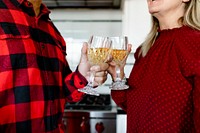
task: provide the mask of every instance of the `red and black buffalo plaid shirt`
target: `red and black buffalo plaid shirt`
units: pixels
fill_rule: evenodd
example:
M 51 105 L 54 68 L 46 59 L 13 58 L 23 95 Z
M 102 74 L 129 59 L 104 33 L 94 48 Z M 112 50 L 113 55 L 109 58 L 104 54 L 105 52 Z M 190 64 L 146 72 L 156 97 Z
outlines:
M 25 0 L 0 0 L 0 133 L 43 133 L 41 132 L 56 133 L 63 132 L 62 119 L 62 115 L 64 111 L 65 102 L 75 102 L 81 100 L 84 94 L 77 91 L 77 88 L 83 87 L 87 82 L 85 78 L 77 71 L 73 73 L 71 71 L 66 60 L 66 48 L 64 40 L 49 18 L 49 10 L 42 3 L 41 8 L 41 12 L 39 16 L 35 17 L 32 4 Z

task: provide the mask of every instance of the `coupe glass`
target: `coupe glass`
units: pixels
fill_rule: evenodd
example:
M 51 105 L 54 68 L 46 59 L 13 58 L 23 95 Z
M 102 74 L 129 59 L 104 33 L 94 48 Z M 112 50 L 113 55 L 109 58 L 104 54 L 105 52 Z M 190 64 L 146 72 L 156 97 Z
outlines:
M 88 42 L 88 48 L 87 52 L 88 60 L 90 64 L 91 67 L 95 65 L 100 65 L 100 64 L 105 62 L 108 58 L 108 57 L 111 53 L 111 47 L 112 43 L 111 42 L 108 38 L 108 37 L 95 36 L 91 36 L 91 37 Z M 95 89 L 93 88 L 94 78 L 95 73 L 96 72 L 92 71 L 90 72 L 90 76 L 88 84 L 84 88 L 78 89 L 78 91 L 83 92 L 87 94 L 99 96 L 99 95 Z
M 130 86 L 126 85 L 126 80 L 125 76 L 122 80 L 120 77 L 120 72 L 121 74 L 120 70 L 121 64 L 123 64 L 126 59 L 126 58 L 128 54 L 127 47 L 128 49 L 128 38 L 125 36 L 121 36 L 117 37 L 112 37 L 108 38 L 112 41 L 112 48 L 113 46 L 112 52 L 112 56 L 113 60 L 116 64 L 116 79 L 112 84 L 110 87 L 110 89 L 115 90 L 122 90 L 130 88 L 128 87 Z

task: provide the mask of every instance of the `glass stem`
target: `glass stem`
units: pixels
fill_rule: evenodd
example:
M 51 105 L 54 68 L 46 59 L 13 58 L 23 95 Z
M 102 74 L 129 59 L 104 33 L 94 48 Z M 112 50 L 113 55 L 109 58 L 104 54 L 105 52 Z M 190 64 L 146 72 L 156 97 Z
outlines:
M 120 68 L 118 64 L 116 67 L 116 81 L 121 81 L 120 74 Z
M 94 82 L 94 78 L 95 72 L 91 72 L 90 75 L 89 79 L 88 86 L 93 87 Z

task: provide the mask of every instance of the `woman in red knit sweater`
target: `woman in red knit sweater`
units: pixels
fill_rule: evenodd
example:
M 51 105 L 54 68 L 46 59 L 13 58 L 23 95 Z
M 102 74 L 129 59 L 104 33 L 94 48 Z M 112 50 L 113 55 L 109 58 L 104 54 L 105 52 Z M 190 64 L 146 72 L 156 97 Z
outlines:
M 200 133 L 200 0 L 147 0 L 149 11 L 152 16 L 152 29 L 144 42 L 138 48 L 135 53 L 135 62 L 128 81 L 129 89 L 125 90 L 112 90 L 111 93 L 113 99 L 117 105 L 127 112 L 127 132 L 130 133 L 188 133 Z M 114 80 L 115 79 L 114 66 L 110 66 L 109 72 Z

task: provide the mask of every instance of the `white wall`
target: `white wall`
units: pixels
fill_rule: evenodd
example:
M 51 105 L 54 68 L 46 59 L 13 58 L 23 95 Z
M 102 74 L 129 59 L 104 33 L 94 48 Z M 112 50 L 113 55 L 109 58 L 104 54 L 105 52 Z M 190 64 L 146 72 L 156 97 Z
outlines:
M 125 0 L 123 9 L 123 13 L 122 17 L 123 21 L 123 29 L 122 33 L 129 36 L 129 40 L 133 45 L 133 51 L 143 42 L 146 36 L 150 29 L 150 25 L 151 21 L 149 11 L 148 13 L 147 0 Z
M 54 9 L 56 10 L 52 10 L 51 17 L 54 22 L 58 28 L 61 32 L 63 36 L 68 38 L 72 37 L 76 39 L 86 39 L 90 37 L 88 36 L 95 35 L 108 36 L 113 35 L 113 36 L 122 34 L 122 11 L 120 10 L 111 10 L 87 9 Z

